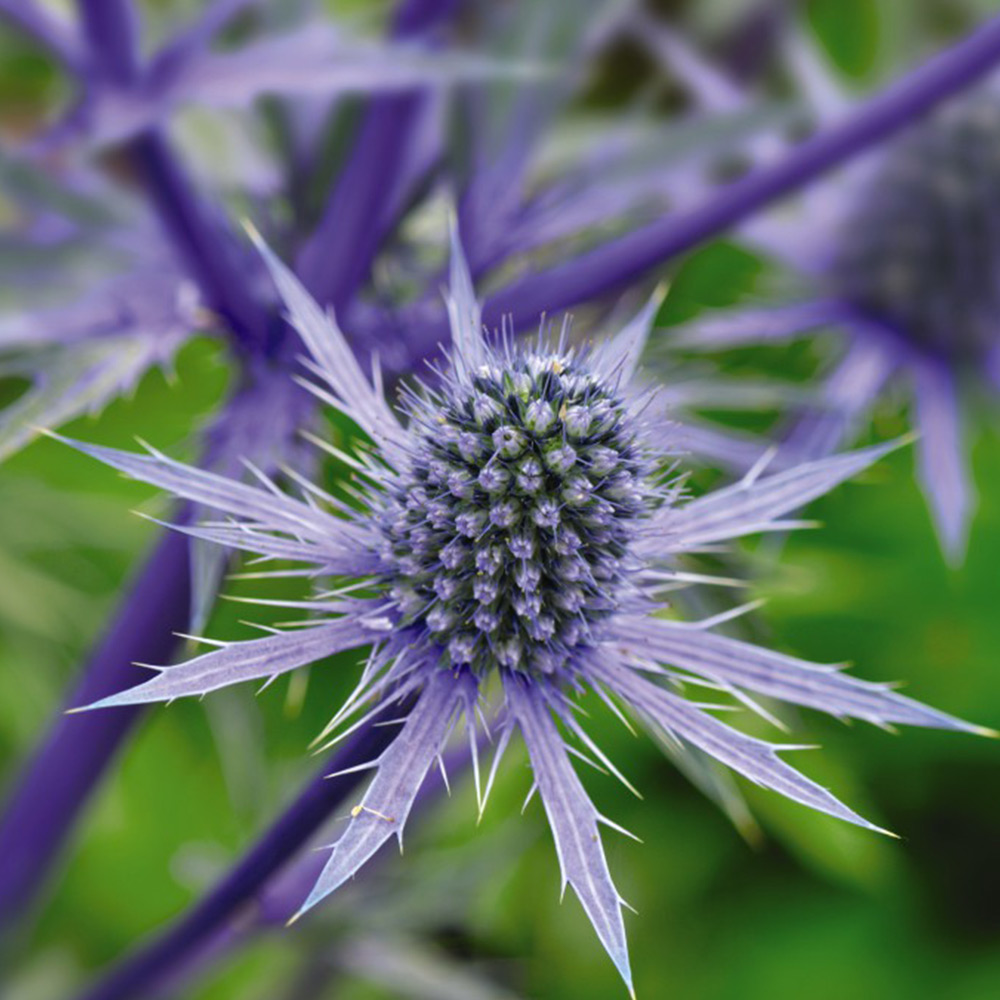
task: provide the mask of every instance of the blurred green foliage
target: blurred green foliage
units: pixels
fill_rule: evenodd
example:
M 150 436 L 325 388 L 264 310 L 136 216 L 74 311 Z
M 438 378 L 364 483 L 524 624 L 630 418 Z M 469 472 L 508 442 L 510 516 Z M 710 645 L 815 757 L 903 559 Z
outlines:
M 634 738 L 595 703 L 592 732 L 646 797 L 641 803 L 600 774 L 583 775 L 601 810 L 644 839 L 642 846 L 609 834 L 609 860 L 624 894 L 640 913 L 628 919 L 639 996 L 693 1000 L 840 1000 L 844 998 L 981 1000 L 1000 995 L 1000 746 L 991 741 L 917 730 L 893 736 L 861 725 L 846 728 L 809 712 L 790 719 L 795 741 L 823 743 L 824 751 L 800 754 L 802 768 L 903 839 L 885 840 L 747 788 L 765 838 L 752 848 L 673 770 L 649 740 Z M 258 698 L 247 688 L 152 711 L 95 802 L 24 946 L 13 998 L 59 998 L 195 899 L 293 794 L 314 765 L 305 750 L 355 676 L 351 657 L 313 669 L 305 693 L 281 681 Z M 934 705 L 985 724 L 1000 725 L 1000 451 L 996 427 L 981 434 L 974 460 L 982 498 L 966 567 L 950 572 L 942 564 L 906 451 L 814 506 L 825 527 L 791 537 L 775 566 L 763 545 L 749 546 L 748 558 L 769 565 L 754 590 L 770 600 L 761 619 L 774 645 L 823 662 L 852 661 L 861 677 L 908 680 L 908 691 Z M 0 756 L 7 774 L 38 737 L 155 529 L 126 510 L 165 510 L 163 500 L 51 441 L 40 441 L 0 469 Z M 530 784 L 524 756 L 513 752 L 480 828 L 464 777 L 441 808 L 412 824 L 404 861 L 388 860 L 382 880 L 409 892 L 418 869 L 427 910 L 436 910 L 434 868 L 447 869 L 451 852 L 471 852 L 474 877 L 465 883 L 448 919 L 434 919 L 439 948 L 475 963 L 524 996 L 592 1000 L 622 995 L 620 984 L 574 899 L 559 903 L 558 867 L 537 800 L 511 825 Z M 900 63 L 900 37 L 914 39 L 911 55 L 995 5 L 901 0 L 816 0 L 807 4 L 809 20 L 837 67 L 866 86 Z M 200 341 L 181 354 L 175 381 L 149 375 L 132 401 L 118 402 L 98 419 L 68 428 L 73 435 L 126 447 L 137 434 L 180 456 L 225 391 L 225 360 L 214 346 Z M 291 998 L 307 948 L 335 944 L 368 891 L 361 880 L 350 899 L 297 932 L 266 937 L 182 995 L 199 1000 Z M 729 244 L 698 252 L 678 267 L 662 322 L 674 322 L 750 293 L 765 276 L 760 264 Z M 59 86 L 41 58 L 9 36 L 0 36 L 0 94 L 5 105 L 34 115 Z M 354 977 L 334 979 L 319 996 L 369 1000 L 399 996 Z M 212 635 L 248 636 L 246 606 L 223 603 L 209 628 Z M 393 927 L 393 906 L 365 910 L 370 927 Z M 900 430 L 900 416 L 886 411 L 876 430 L 881 437 Z M 773 364 L 794 367 L 800 360 L 776 353 Z M 259 592 L 262 585 L 245 582 L 235 592 Z

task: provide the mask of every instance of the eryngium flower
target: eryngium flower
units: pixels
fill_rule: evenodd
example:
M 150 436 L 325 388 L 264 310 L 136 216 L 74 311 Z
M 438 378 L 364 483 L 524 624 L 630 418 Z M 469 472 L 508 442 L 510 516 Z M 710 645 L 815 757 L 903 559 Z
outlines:
M 1000 278 L 992 187 L 1000 161 L 1000 101 L 995 94 L 975 94 L 938 113 L 927 123 L 904 134 L 885 154 L 883 162 L 863 186 L 843 221 L 828 280 L 832 294 L 861 306 L 917 346 L 950 360 L 977 362 L 997 351 L 997 320 L 1000 315 Z
M 996 224 L 1000 145 L 1000 94 L 995 80 L 914 123 L 898 137 L 803 192 L 801 213 L 763 214 L 746 223 L 742 233 L 758 248 L 809 279 L 804 299 L 772 308 L 734 310 L 694 322 L 677 340 L 702 350 L 757 343 L 781 343 L 832 327 L 845 334 L 836 364 L 829 370 L 813 407 L 792 423 L 778 464 L 819 458 L 849 442 L 888 388 L 901 385 L 912 394 L 920 477 L 944 554 L 955 563 L 965 556 L 973 498 L 964 415 L 969 390 L 978 384 L 994 397 L 1000 390 L 1000 248 Z M 803 38 L 793 36 L 789 45 L 805 97 L 821 119 L 836 121 L 850 103 Z M 772 137 L 763 136 L 757 155 L 773 155 Z M 712 68 L 699 62 L 699 72 L 711 76 Z
M 698 499 L 686 500 L 663 455 L 669 429 L 651 417 L 650 397 L 629 388 L 652 316 L 649 309 L 604 346 L 576 350 L 561 338 L 524 347 L 508 339 L 493 347 L 484 338 L 464 259 L 455 248 L 449 309 L 454 345 L 435 385 L 403 393 L 401 418 L 384 400 L 376 367 L 374 383 L 366 377 L 331 317 L 323 313 L 292 274 L 263 249 L 292 321 L 311 351 L 316 393 L 350 416 L 378 447 L 378 453 L 336 454 L 355 468 L 365 488 L 361 513 L 302 478 L 303 500 L 281 492 L 267 480 L 255 487 L 175 462 L 160 453 L 140 455 L 83 444 L 76 446 L 120 470 L 226 514 L 228 520 L 181 529 L 208 540 L 276 559 L 299 561 L 317 573 L 346 580 L 306 604 L 318 617 L 307 626 L 248 641 L 228 643 L 93 706 L 114 706 L 200 695 L 229 684 L 279 675 L 346 649 L 371 646 L 359 684 L 323 736 L 360 712 L 347 731 L 366 724 L 403 699 L 411 706 L 397 738 L 372 766 L 376 773 L 301 910 L 307 910 L 345 882 L 392 836 L 400 837 L 418 790 L 462 716 L 470 737 L 481 809 L 515 727 L 524 738 L 561 862 L 563 882 L 572 886 L 622 977 L 631 983 L 620 898 L 609 873 L 597 827 L 612 824 L 595 809 L 572 766 L 564 731 L 615 775 L 622 776 L 578 723 L 573 696 L 590 687 L 616 709 L 623 703 L 660 738 L 698 748 L 758 784 L 846 821 L 878 829 L 780 758 L 783 747 L 740 733 L 680 693 L 683 681 L 726 689 L 751 705 L 756 694 L 882 725 L 896 723 L 969 730 L 975 728 L 875 684 L 714 633 L 707 622 L 685 622 L 656 616 L 677 555 L 753 532 L 786 528 L 782 517 L 870 464 L 894 445 L 872 448 L 745 480 Z M 483 783 L 474 741 L 476 718 L 485 718 L 485 692 L 498 679 L 502 692 L 496 753 Z

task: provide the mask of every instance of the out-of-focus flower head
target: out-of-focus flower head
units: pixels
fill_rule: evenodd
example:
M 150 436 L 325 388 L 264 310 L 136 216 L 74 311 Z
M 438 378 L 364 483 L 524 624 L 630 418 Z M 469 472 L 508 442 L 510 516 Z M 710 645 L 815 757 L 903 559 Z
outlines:
M 860 431 L 880 399 L 901 387 L 912 396 L 920 478 L 944 553 L 954 563 L 964 558 L 973 503 L 964 413 L 978 390 L 994 397 L 1000 389 L 1000 245 L 997 234 L 997 155 L 1000 148 L 1000 92 L 990 82 L 908 127 L 900 136 L 804 191 L 797 205 L 762 214 L 742 227 L 742 235 L 755 247 L 805 279 L 805 287 L 795 300 L 775 307 L 735 309 L 705 316 L 679 332 L 673 343 L 705 351 L 757 344 L 777 344 L 835 329 L 839 336 L 814 400 L 784 430 L 780 461 L 797 461 L 829 454 Z M 849 109 L 851 101 L 803 34 L 788 34 L 788 60 L 807 103 L 821 123 L 835 120 Z M 672 38 L 678 67 L 693 63 L 708 81 L 723 78 L 680 41 Z M 773 153 L 775 138 L 767 137 L 757 155 Z M 704 79 L 688 73 L 690 86 L 705 89 Z M 754 447 L 745 447 L 736 459 L 753 456 Z
M 851 823 L 876 828 L 778 756 L 783 747 L 743 734 L 682 693 L 684 682 L 722 690 L 755 708 L 755 694 L 883 725 L 898 723 L 969 731 L 976 728 L 870 682 L 714 633 L 715 620 L 692 622 L 662 617 L 666 591 L 684 577 L 675 569 L 678 555 L 748 534 L 788 528 L 788 514 L 874 462 L 893 444 L 795 466 L 771 476 L 762 467 L 736 485 L 690 500 L 669 459 L 669 432 L 633 381 L 653 312 L 649 308 L 603 345 L 573 348 L 559 335 L 521 346 L 508 338 L 493 346 L 485 340 L 467 266 L 454 243 L 449 308 L 453 346 L 434 385 L 405 389 L 400 414 L 386 403 L 377 366 L 370 380 L 353 357 L 343 335 L 289 270 L 261 246 L 293 323 L 311 351 L 312 391 L 356 422 L 375 447 L 348 455 L 315 438 L 356 470 L 358 488 L 349 504 L 299 476 L 302 500 L 281 491 L 265 476 L 254 486 L 180 464 L 157 452 L 140 455 L 80 443 L 75 446 L 120 470 L 220 513 L 226 519 L 182 527 L 201 539 L 300 564 L 333 582 L 305 606 L 317 615 L 307 626 L 217 648 L 93 706 L 105 708 L 203 694 L 242 680 L 271 679 L 337 652 L 371 646 L 359 684 L 319 739 L 339 738 L 402 704 L 399 735 L 370 767 L 376 773 L 301 910 L 307 910 L 345 883 L 390 837 L 400 837 L 415 797 L 462 716 L 469 736 L 480 808 L 485 805 L 500 759 L 516 729 L 524 739 L 567 884 L 572 886 L 625 983 L 631 985 L 620 897 L 610 877 L 598 826 L 616 826 L 596 811 L 571 764 L 570 751 L 595 760 L 629 785 L 579 722 L 575 695 L 593 689 L 618 713 L 623 705 L 665 742 L 687 744 L 764 787 Z M 495 730 L 496 750 L 484 782 L 479 767 L 477 721 Z M 501 704 L 494 720 L 486 721 L 496 692 Z

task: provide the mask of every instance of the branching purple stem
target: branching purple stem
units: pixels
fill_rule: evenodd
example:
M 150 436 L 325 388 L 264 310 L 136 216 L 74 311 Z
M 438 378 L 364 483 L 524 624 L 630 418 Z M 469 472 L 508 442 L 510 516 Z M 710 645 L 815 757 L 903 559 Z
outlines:
M 260 345 L 266 336 L 271 311 L 252 294 L 246 279 L 246 269 L 240 264 L 240 244 L 220 215 L 214 216 L 202 201 L 181 164 L 176 159 L 165 136 L 158 130 L 150 130 L 130 142 L 126 148 L 167 236 L 179 254 L 210 307 L 224 318 L 237 346 Z M 136 16 L 131 0 L 78 0 L 85 35 L 89 45 L 93 73 L 107 84 L 126 89 L 139 83 L 142 74 L 138 53 Z
M 185 958 L 196 953 L 247 904 L 251 902 L 268 880 L 292 858 L 347 799 L 364 776 L 360 773 L 344 774 L 331 778 L 325 776 L 376 759 L 398 734 L 399 726 L 368 726 L 363 728 L 336 750 L 294 801 L 237 864 L 209 894 L 162 934 L 118 965 L 107 977 L 81 996 L 79 1000 L 124 1000 L 147 997 L 153 987 Z
M 429 98 L 424 94 L 382 96 L 371 101 L 350 158 L 334 185 L 319 224 L 300 252 L 296 265 L 300 277 L 316 298 L 340 311 L 356 292 L 370 271 L 372 260 L 392 224 L 391 212 L 399 210 L 395 194 L 412 158 L 411 145 L 420 126 L 421 115 Z M 396 37 L 413 37 L 433 28 L 454 12 L 459 0 L 405 0 L 395 18 L 393 28 Z
M 530 273 L 497 291 L 484 302 L 483 321 L 491 328 L 498 328 L 505 319 L 516 331 L 534 327 L 543 313 L 551 314 L 620 290 L 641 278 L 647 271 L 723 233 L 767 205 L 791 193 L 900 130 L 942 102 L 975 83 L 1000 62 L 1000 17 L 996 17 L 972 34 L 887 87 L 839 123 L 822 130 L 793 149 L 783 160 L 753 171 L 714 192 L 706 201 L 687 211 L 679 211 L 552 268 Z M 442 311 L 435 316 L 408 324 L 407 333 L 414 368 L 447 340 L 447 320 Z
M 212 215 L 202 202 L 183 168 L 174 155 L 165 136 L 157 130 L 139 136 L 129 143 L 128 153 L 141 179 L 162 226 L 172 244 L 178 251 L 210 307 L 221 315 L 237 346 L 259 350 L 265 339 L 270 321 L 270 309 L 252 295 L 248 286 L 246 267 L 240 265 L 241 245 L 220 214 Z

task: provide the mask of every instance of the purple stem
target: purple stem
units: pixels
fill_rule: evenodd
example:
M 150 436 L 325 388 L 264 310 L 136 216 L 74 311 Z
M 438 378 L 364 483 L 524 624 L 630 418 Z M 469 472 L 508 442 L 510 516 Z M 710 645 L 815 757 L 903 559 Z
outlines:
M 81 995 L 79 1000 L 123 1000 L 148 997 L 159 981 L 190 955 L 195 954 L 246 905 L 252 901 L 269 879 L 287 863 L 345 801 L 363 778 L 362 773 L 328 775 L 376 759 L 398 734 L 399 726 L 368 725 L 357 732 L 328 758 L 324 766 L 248 852 L 209 894 L 158 937 L 124 960 L 96 985 Z
M 961 91 L 995 67 L 1000 58 L 1000 16 L 886 88 L 845 119 L 805 140 L 777 163 L 753 171 L 714 193 L 706 202 L 689 211 L 675 213 L 551 269 L 526 275 L 486 301 L 483 320 L 492 325 L 511 315 L 515 328 L 537 323 L 540 313 L 560 311 L 577 303 L 615 291 L 666 260 L 728 230 L 774 200 L 795 191 L 816 178 L 895 133 L 945 99 Z
M 368 274 L 372 260 L 389 226 L 384 211 L 387 193 L 398 174 L 400 162 L 406 158 L 406 151 L 424 98 L 420 96 L 393 96 L 379 99 L 366 115 L 351 158 L 338 178 L 321 220 L 298 256 L 297 269 L 303 281 L 317 300 L 341 310 Z
M 411 147 L 419 133 L 428 96 L 419 94 L 386 96 L 375 99 L 368 110 L 350 158 L 334 186 L 320 222 L 298 256 L 296 271 L 317 300 L 342 310 L 367 276 L 373 259 L 392 223 L 392 213 L 398 210 L 398 199 L 391 196 L 407 178 L 406 166 L 412 158 Z M 454 12 L 459 0 L 405 0 L 396 15 L 392 29 L 396 37 L 413 37 L 431 30 Z
M 141 712 L 136 707 L 114 712 L 76 715 L 58 715 L 37 752 L 19 778 L 7 801 L 0 826 L 0 931 L 13 933 L 45 880 L 90 793 Z M 131 588 L 113 623 L 83 671 L 82 679 L 67 700 L 67 705 L 83 705 L 142 681 L 133 664 L 137 661 L 170 663 L 179 641 L 174 633 L 186 625 L 190 605 L 188 539 L 172 532 L 164 535 Z
M 0 0 L 0 20 L 6 20 L 43 47 L 72 73 L 79 74 L 84 70 L 85 56 L 80 40 L 69 25 L 64 23 L 45 9 L 38 6 L 35 0 Z
M 846 118 L 801 143 L 779 162 L 762 167 L 719 189 L 703 203 L 688 211 L 676 212 L 552 268 L 529 273 L 498 291 L 484 301 L 483 320 L 490 328 L 498 327 L 505 318 L 515 330 L 536 327 L 541 314 L 557 312 L 618 290 L 638 280 L 650 269 L 723 233 L 773 201 L 786 195 L 894 134 L 944 100 L 961 92 L 994 68 L 1000 59 L 1000 17 L 996 17 L 972 34 L 887 87 Z M 408 326 L 412 368 L 424 357 L 432 356 L 449 335 L 443 310 L 434 317 Z
M 240 244 L 219 213 L 211 213 L 200 199 L 190 179 L 173 153 L 165 136 L 160 131 L 150 131 L 139 136 L 128 144 L 128 152 L 164 230 L 172 244 L 179 252 L 191 277 L 196 281 L 208 305 L 224 319 L 226 328 L 232 332 L 235 346 L 259 350 L 264 343 L 270 324 L 271 310 L 251 293 L 247 280 L 247 261 Z
M 185 984 L 224 960 L 262 932 L 281 930 L 298 911 L 320 875 L 328 859 L 326 853 L 304 848 L 287 866 L 263 885 L 255 897 L 253 911 L 239 920 L 231 919 L 199 944 L 197 950 L 183 955 L 165 977 L 150 985 L 153 996 L 183 995 Z M 408 831 L 416 819 L 439 801 L 447 786 L 442 782 L 428 780 L 424 782 L 417 796 L 408 823 Z M 446 753 L 443 759 L 443 768 L 450 778 L 470 768 L 471 758 L 468 747 L 460 745 Z M 382 851 L 355 877 L 364 881 L 393 855 Z M 484 733 L 479 733 L 479 748 L 481 753 L 485 746 Z M 327 904 L 337 908 L 337 898 Z
M 82 27 L 90 52 L 93 71 L 117 85 L 126 86 L 136 83 L 140 74 L 139 53 L 137 42 L 138 24 L 132 0 L 78 0 Z
M 202 202 L 189 177 L 175 157 L 165 136 L 158 130 L 149 130 L 130 142 L 125 148 L 150 198 L 163 229 L 201 291 L 208 305 L 225 319 L 237 345 L 247 347 L 263 344 L 270 323 L 270 310 L 256 299 L 247 285 L 245 261 L 241 260 L 240 245 L 219 214 L 213 214 Z M 141 85 L 142 76 L 137 39 L 138 26 L 132 0 L 77 0 L 95 74 L 113 86 L 124 89 Z

